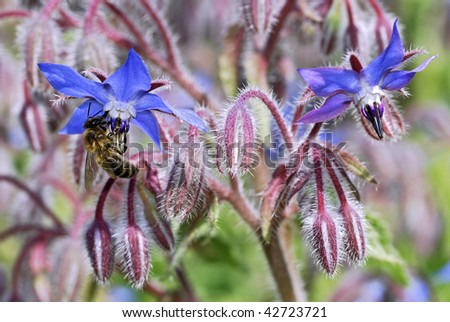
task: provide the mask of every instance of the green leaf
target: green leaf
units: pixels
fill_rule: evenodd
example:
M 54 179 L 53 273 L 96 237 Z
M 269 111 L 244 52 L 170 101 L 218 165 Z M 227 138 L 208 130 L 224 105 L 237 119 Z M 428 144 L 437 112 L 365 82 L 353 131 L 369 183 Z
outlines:
M 379 218 L 367 214 L 366 218 L 368 223 L 367 235 L 370 252 L 367 266 L 380 271 L 387 275 L 397 283 L 403 286 L 407 286 L 409 282 L 409 276 L 405 262 L 393 244 L 391 235 Z
M 378 184 L 375 178 L 369 171 L 356 157 L 345 151 L 341 151 L 340 150 L 339 155 L 347 166 L 350 172 L 362 179 L 370 183 L 377 184 Z

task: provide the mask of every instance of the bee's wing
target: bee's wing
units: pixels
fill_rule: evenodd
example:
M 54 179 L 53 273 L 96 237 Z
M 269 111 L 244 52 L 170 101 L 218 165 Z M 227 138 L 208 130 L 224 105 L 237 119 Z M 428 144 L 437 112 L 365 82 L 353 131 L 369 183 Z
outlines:
M 86 190 L 89 191 L 92 187 L 96 179 L 99 167 L 95 159 L 95 154 L 88 151 L 86 151 L 85 169 L 84 174 L 84 182 Z

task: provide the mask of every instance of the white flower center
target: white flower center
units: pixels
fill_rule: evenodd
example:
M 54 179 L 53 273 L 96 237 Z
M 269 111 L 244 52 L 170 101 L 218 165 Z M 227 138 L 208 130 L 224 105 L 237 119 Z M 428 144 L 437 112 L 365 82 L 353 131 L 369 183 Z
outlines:
M 122 120 L 128 121 L 131 117 L 136 117 L 136 110 L 134 106 L 136 102 L 125 102 L 117 101 L 113 98 L 105 105 L 103 110 L 106 112 L 109 112 L 110 117 L 113 119 L 119 118 Z
M 363 86 L 361 90 L 354 96 L 354 104 L 357 106 L 363 107 L 367 105 L 373 106 L 375 102 L 376 103 L 381 106 L 381 101 L 384 97 L 385 95 L 382 89 L 378 86 L 368 86 L 367 84 L 363 84 Z

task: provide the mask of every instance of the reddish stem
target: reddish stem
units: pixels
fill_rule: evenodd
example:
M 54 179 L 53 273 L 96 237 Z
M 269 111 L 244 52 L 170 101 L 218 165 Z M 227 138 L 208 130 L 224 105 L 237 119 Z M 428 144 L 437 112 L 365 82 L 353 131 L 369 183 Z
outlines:
M 65 234 L 66 232 L 62 230 L 53 230 L 39 225 L 33 224 L 22 224 L 24 225 L 19 225 L 13 226 L 1 232 L 0 233 L 0 241 L 2 241 L 17 234 L 36 231 L 40 233 L 41 235 L 43 234 L 51 236 L 60 236 Z
M 84 35 L 87 35 L 92 33 L 94 29 L 94 21 L 96 17 L 96 13 L 100 4 L 104 1 L 102 0 L 91 0 L 89 3 L 88 9 L 87 9 L 85 18 L 84 22 L 84 26 L 83 29 Z
M 126 48 L 130 48 L 135 47 L 135 44 L 131 41 L 122 33 L 111 26 L 103 19 L 101 17 L 97 17 L 96 21 L 97 25 L 97 26 L 101 31 L 104 34 L 112 41 L 116 43 L 118 45 Z
M 237 106 L 241 106 L 247 104 L 249 100 L 253 98 L 257 98 L 261 100 L 268 109 L 272 115 L 280 130 L 289 151 L 293 151 L 293 146 L 292 135 L 286 124 L 283 117 L 280 112 L 277 105 L 275 103 L 270 97 L 260 90 L 256 89 L 249 89 L 242 93 L 234 105 Z
M 329 158 L 325 158 L 326 165 L 327 171 L 334 186 L 337 194 L 340 201 L 341 205 L 343 205 L 347 204 L 347 200 L 343 189 L 341 183 L 340 185 L 339 179 L 336 173 L 333 168 Z
M 321 153 L 317 148 L 313 146 L 311 149 L 312 150 L 313 158 L 314 171 L 315 175 L 315 180 L 317 193 L 317 197 L 318 213 L 324 213 L 325 211 L 325 204 L 324 191 L 323 180 L 321 164 L 321 158 L 322 154 Z
M 168 62 L 174 65 L 174 68 L 179 69 L 179 62 L 175 53 L 175 46 L 173 42 L 173 38 L 171 37 L 166 23 L 159 14 L 157 10 L 153 6 L 151 2 L 147 0 L 140 0 L 141 3 L 144 8 L 151 17 L 155 23 L 159 30 L 163 40 L 167 52 Z
M 81 21 L 63 8 L 59 7 L 58 9 L 58 13 L 61 15 L 62 19 L 59 19 L 59 25 L 61 26 L 78 28 L 82 25 Z
M 137 180 L 136 176 L 129 180 L 128 192 L 127 197 L 127 213 L 128 225 L 131 226 L 136 226 L 135 216 L 134 205 L 134 197 L 136 189 L 136 184 Z
M 58 179 L 53 177 L 45 177 L 47 176 L 43 177 L 43 181 L 52 186 L 54 189 L 63 193 L 71 203 L 74 207 L 76 213 L 77 213 L 81 210 L 81 206 L 79 197 L 73 192 L 73 190 L 68 187 L 66 183 L 61 180 Z
M 97 204 L 95 212 L 95 217 L 97 221 L 104 221 L 103 216 L 103 210 L 104 206 L 107 196 L 115 182 L 115 179 L 109 178 L 100 194 Z
M 43 201 L 40 196 L 39 196 L 28 187 L 24 184 L 15 178 L 11 176 L 0 176 L 0 181 L 5 181 L 15 186 L 19 189 L 25 192 L 30 197 L 34 204 L 40 208 L 53 222 L 58 229 L 59 230 L 64 231 L 64 227 L 61 221 L 57 217 L 55 213 L 47 207 Z
M 48 0 L 42 10 L 41 9 L 40 17 L 43 21 L 51 19 L 50 18 L 50 17 L 54 10 L 58 8 L 61 1 L 62 0 Z
M 244 198 L 241 190 L 237 178 L 230 178 L 232 189 L 228 188 L 222 183 L 211 177 L 208 180 L 208 186 L 218 197 L 220 199 L 228 201 L 236 210 L 247 223 L 256 231 L 260 228 L 260 221 L 259 217 L 251 207 L 248 203 L 248 201 Z
M 4 11 L 0 11 L 0 19 L 7 18 L 27 18 L 31 16 L 31 14 L 29 11 L 23 10 L 2 10 Z
M 277 22 L 274 26 L 267 40 L 263 50 L 263 55 L 268 62 L 271 56 L 274 49 L 280 33 L 283 28 L 285 22 L 290 12 L 295 8 L 296 2 L 295 0 L 286 0 L 277 17 Z

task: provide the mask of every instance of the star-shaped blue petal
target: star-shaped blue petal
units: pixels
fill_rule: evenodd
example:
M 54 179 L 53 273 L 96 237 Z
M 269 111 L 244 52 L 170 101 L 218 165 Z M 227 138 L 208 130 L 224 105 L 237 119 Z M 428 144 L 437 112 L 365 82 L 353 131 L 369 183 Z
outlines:
M 65 126 L 59 133 L 64 134 L 81 134 L 84 130 L 84 124 L 88 118 L 101 113 L 107 113 L 111 119 L 119 118 L 123 121 L 137 125 L 142 130 L 159 146 L 160 140 L 158 123 L 152 112 L 154 110 L 173 115 L 194 126 L 206 131 L 206 127 L 201 119 L 193 110 L 177 109 L 170 106 L 157 95 L 149 93 L 151 86 L 151 78 L 143 59 L 131 48 L 125 63 L 115 72 L 103 82 L 93 81 L 82 76 L 70 67 L 64 65 L 48 63 L 42 63 L 38 64 L 43 74 L 56 90 L 71 97 L 88 99 L 78 106 Z
M 335 118 L 344 112 L 352 102 L 363 111 L 363 115 L 370 120 L 377 131 L 378 135 L 382 138 L 381 119 L 383 112 L 382 100 L 389 91 L 401 90 L 410 83 L 416 73 L 422 71 L 436 56 L 430 57 L 419 66 L 411 71 L 406 71 L 398 69 L 402 62 L 407 58 L 399 32 L 396 19 L 393 25 L 392 35 L 389 44 L 382 53 L 364 68 L 351 70 L 336 67 L 318 68 L 302 68 L 297 70 L 315 95 L 327 98 L 320 108 L 307 113 L 298 121 L 302 123 L 312 123 L 325 122 Z

